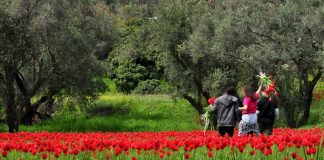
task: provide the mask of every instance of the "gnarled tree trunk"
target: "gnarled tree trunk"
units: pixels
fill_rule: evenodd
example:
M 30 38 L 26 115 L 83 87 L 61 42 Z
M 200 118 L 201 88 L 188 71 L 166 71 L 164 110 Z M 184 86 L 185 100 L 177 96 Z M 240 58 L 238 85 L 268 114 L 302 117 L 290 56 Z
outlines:
M 7 90 L 6 95 L 6 120 L 9 128 L 9 132 L 13 133 L 19 131 L 19 116 L 17 107 L 16 100 L 15 101 L 16 95 L 14 85 L 14 81 L 13 72 L 11 68 L 10 67 L 6 67 L 5 69 L 5 73 L 6 89 Z
M 24 112 L 21 120 L 21 123 L 25 125 L 32 125 L 32 121 L 34 114 L 34 109 L 32 107 L 31 100 L 32 99 L 28 97 L 24 97 L 22 101 L 21 107 L 22 106 L 24 108 Z
M 190 96 L 186 95 L 181 96 L 188 101 L 196 110 L 199 114 L 203 114 L 203 105 L 199 102 L 195 100 L 195 99 Z
M 304 83 L 304 87 L 300 87 L 302 88 L 300 97 L 301 96 L 304 102 L 302 108 L 303 106 L 303 114 L 301 118 L 298 123 L 298 126 L 302 126 L 306 124 L 309 118 L 310 112 L 310 108 L 312 103 L 313 93 L 315 87 L 318 82 L 321 78 L 322 76 L 322 72 L 320 68 L 317 73 L 314 77 L 313 80 L 309 81 L 308 78 L 303 78 Z M 303 76 L 306 77 L 308 76 Z

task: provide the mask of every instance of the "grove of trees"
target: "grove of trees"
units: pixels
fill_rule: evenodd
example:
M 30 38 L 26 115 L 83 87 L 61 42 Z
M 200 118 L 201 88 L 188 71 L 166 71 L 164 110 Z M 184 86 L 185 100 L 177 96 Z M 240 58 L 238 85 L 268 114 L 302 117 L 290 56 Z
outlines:
M 20 124 L 31 124 L 31 114 L 34 105 L 44 98 L 52 104 L 60 97 L 71 97 L 79 103 L 86 103 L 107 89 L 103 81 L 103 77 L 108 77 L 116 82 L 119 92 L 145 94 L 170 93 L 175 97 L 186 99 L 201 115 L 209 97 L 219 96 L 227 86 L 238 86 L 245 84 L 255 86 L 259 83 L 256 76 L 261 69 L 274 77 L 279 93 L 277 100 L 284 112 L 287 126 L 296 128 L 303 125 L 308 121 L 314 88 L 323 76 L 324 58 L 324 2 L 320 0 L 193 0 L 131 0 L 127 1 L 107 0 L 6 0 L 0 2 L 0 102 L 6 110 L 6 119 L 10 132 L 17 132 Z

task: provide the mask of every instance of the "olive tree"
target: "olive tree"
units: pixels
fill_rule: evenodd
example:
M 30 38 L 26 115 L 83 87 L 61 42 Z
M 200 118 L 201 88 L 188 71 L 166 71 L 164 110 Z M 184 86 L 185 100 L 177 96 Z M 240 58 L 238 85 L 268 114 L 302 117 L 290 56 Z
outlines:
M 251 64 L 251 68 L 261 69 L 272 75 L 275 79 L 280 94 L 278 98 L 280 105 L 284 110 L 286 119 L 288 126 L 293 127 L 304 125 L 308 120 L 314 87 L 323 75 L 323 44 L 324 40 L 323 15 L 323 2 L 315 0 L 305 1 L 238 1 L 234 0 L 227 3 L 227 8 L 224 12 L 228 15 L 228 19 L 239 25 L 238 29 L 250 38 L 250 42 L 241 46 L 239 53 L 234 56 L 240 56 L 240 59 L 245 58 L 247 64 Z
M 227 57 L 223 55 L 225 47 L 223 43 L 218 40 L 218 34 L 223 18 L 221 13 L 212 5 L 206 1 L 196 1 L 198 0 L 184 1 L 178 0 L 176 1 L 165 1 L 160 4 L 157 14 L 157 19 L 154 21 L 152 29 L 156 35 L 156 40 L 152 42 L 163 51 L 163 64 L 165 68 L 165 72 L 166 76 L 173 88 L 175 95 L 186 99 L 199 113 L 203 113 L 203 108 L 209 98 L 220 94 L 228 86 L 237 85 L 237 76 L 233 74 L 238 67 L 235 62 L 230 62 Z
M 95 78 L 103 75 L 104 71 L 100 61 L 98 61 L 97 53 L 103 52 L 113 44 L 114 33 L 113 20 L 106 9 L 104 4 L 91 1 L 65 1 L 13 0 L 11 1 L 1 2 L 0 15 L 1 24 L 0 27 L 1 54 L 0 75 L 1 84 L 5 86 L 6 110 L 7 121 L 10 133 L 18 131 L 19 121 L 29 124 L 31 123 L 32 104 L 31 99 L 34 97 L 41 97 L 46 95 L 52 98 L 56 95 L 63 94 L 73 94 L 77 96 L 90 96 L 104 90 L 104 86 L 100 78 Z M 23 115 L 20 117 L 20 109 Z

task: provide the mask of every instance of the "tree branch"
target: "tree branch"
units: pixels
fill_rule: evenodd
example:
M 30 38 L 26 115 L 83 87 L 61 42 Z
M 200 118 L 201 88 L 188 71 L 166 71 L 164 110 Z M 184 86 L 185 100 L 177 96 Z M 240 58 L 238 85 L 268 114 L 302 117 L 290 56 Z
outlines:
M 46 76 L 42 78 L 39 79 L 31 89 L 30 93 L 32 94 L 30 95 L 34 95 L 40 88 L 49 78 L 52 74 L 54 70 L 54 67 L 52 67 L 48 72 Z
M 195 101 L 194 98 L 193 98 L 190 96 L 186 94 L 183 94 L 182 97 L 188 101 L 199 113 L 200 114 L 202 114 L 203 113 L 202 106 L 200 106 L 200 104 Z
M 319 47 L 318 43 L 316 41 L 313 36 L 313 34 L 311 30 L 307 25 L 306 28 L 312 40 L 312 46 L 315 50 L 316 51 L 323 50 L 323 48 L 321 47 Z
M 5 84 L 5 80 L 4 77 L 2 73 L 0 73 L 0 81 L 3 81 Z
M 21 92 L 24 96 L 28 96 L 29 95 L 28 91 L 28 87 L 26 82 L 23 76 L 20 72 L 16 71 L 15 75 L 15 79 L 18 87 Z
M 51 52 L 50 48 L 50 44 L 45 35 L 44 40 L 46 44 L 47 53 L 50 57 L 52 62 L 52 65 L 50 69 L 48 70 L 46 75 L 44 76 L 42 76 L 43 68 L 43 61 L 42 57 L 41 60 L 37 62 L 39 62 L 39 74 L 38 79 L 33 86 L 30 91 L 33 96 L 41 87 L 50 77 L 55 71 L 57 64 L 55 55 Z M 46 36 L 47 34 L 47 29 L 46 31 Z
M 33 58 L 30 58 L 26 60 L 21 63 L 17 68 L 17 70 L 19 70 L 25 66 L 26 63 L 27 65 L 27 61 L 28 62 Z
M 241 60 L 245 63 L 252 69 L 256 72 L 258 73 L 259 71 L 259 69 L 255 67 L 253 66 L 255 65 L 253 65 L 244 59 L 238 56 L 232 55 L 234 54 L 229 54 L 225 53 L 225 56 L 227 56 Z
M 271 0 L 268 0 L 270 1 L 266 1 L 268 2 L 275 5 L 275 6 L 279 5 L 277 3 Z
M 50 45 L 47 40 L 45 36 L 45 42 L 47 46 L 46 49 L 47 47 L 47 52 L 51 58 L 52 62 L 52 66 L 51 67 L 48 71 L 46 75 L 43 78 L 41 74 L 40 74 L 37 81 L 31 89 L 31 91 L 30 91 L 32 95 L 36 93 L 40 88 L 49 78 L 54 72 L 56 68 L 54 67 L 58 66 L 56 64 L 56 59 L 55 55 L 51 52 L 50 47 Z M 42 72 L 43 65 L 42 61 L 39 62 L 40 72 Z
M 315 77 L 311 80 L 310 84 L 313 89 L 317 83 L 321 78 L 323 74 L 323 70 L 322 72 L 323 67 L 319 67 L 317 73 L 313 76 Z
M 247 26 L 247 30 L 254 34 L 268 39 L 269 40 L 274 42 L 281 46 L 281 42 L 268 35 L 267 35 L 260 33 L 257 32 L 252 30 L 251 27 Z

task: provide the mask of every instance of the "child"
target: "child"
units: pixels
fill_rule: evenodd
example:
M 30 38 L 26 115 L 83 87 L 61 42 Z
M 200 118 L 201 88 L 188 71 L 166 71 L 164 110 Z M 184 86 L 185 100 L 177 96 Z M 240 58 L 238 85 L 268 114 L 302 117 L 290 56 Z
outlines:
M 262 86 L 261 84 L 257 92 L 255 93 L 252 89 L 251 87 L 245 86 L 243 90 L 244 99 L 243 102 L 243 107 L 238 108 L 242 111 L 242 119 L 240 123 L 239 124 L 239 136 L 247 134 L 251 134 L 255 133 L 258 135 L 260 134 L 259 129 L 257 121 L 257 113 L 256 115 L 257 101 L 258 97 L 261 91 Z
M 277 105 L 274 101 L 269 98 L 271 98 L 266 90 L 266 89 L 264 86 L 261 91 L 262 97 L 258 102 L 257 108 L 258 116 L 258 123 L 260 130 L 261 133 L 264 133 L 271 136 L 273 128 L 275 119 L 278 115 L 279 114 L 279 110 Z

